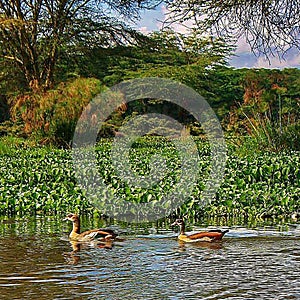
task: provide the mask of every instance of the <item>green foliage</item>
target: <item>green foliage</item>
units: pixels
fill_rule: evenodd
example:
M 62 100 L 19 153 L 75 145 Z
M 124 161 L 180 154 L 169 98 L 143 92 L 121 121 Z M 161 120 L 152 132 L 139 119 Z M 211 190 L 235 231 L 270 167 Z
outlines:
M 64 150 L 56 150 L 50 151 L 47 149 L 18 150 L 1 156 L 0 197 L 0 210 L 1 214 L 32 214 L 48 212 L 53 213 L 59 211 L 85 210 L 89 207 L 74 179 L 69 153 Z
M 236 152 L 245 156 L 250 155 L 257 152 L 264 152 L 267 150 L 273 152 L 277 152 L 291 150 L 300 151 L 300 124 L 285 125 L 281 130 L 278 124 L 271 123 L 269 119 L 260 119 L 257 127 L 253 127 L 255 131 L 250 135 L 246 135 L 234 138 L 231 142 L 235 145 L 235 150 Z
M 240 75 L 229 68 L 225 67 L 227 58 L 232 51 L 232 47 L 228 45 L 220 39 L 216 39 L 200 36 L 196 30 L 192 31 L 188 34 L 180 34 L 170 30 L 152 33 L 149 37 L 148 42 L 138 46 L 122 46 L 106 49 L 93 49 L 90 53 L 83 57 L 81 62 L 78 65 L 79 74 L 86 76 L 93 76 L 102 80 L 108 87 L 125 80 L 144 77 L 158 77 L 174 79 L 187 85 L 199 92 L 212 106 L 220 118 L 224 118 L 230 107 L 235 101 L 241 101 L 243 94 L 243 89 L 239 81 Z M 188 119 L 188 114 L 181 109 L 173 106 L 168 102 L 162 103 L 162 99 L 147 101 L 150 99 L 144 99 L 129 104 L 124 116 L 127 117 L 135 113 L 144 113 L 151 112 L 164 113 L 172 111 L 171 116 L 192 128 L 193 133 L 199 132 L 199 125 L 191 124 L 195 121 Z M 118 121 L 118 125 L 122 124 Z
M 206 142 L 196 139 L 200 159 L 198 165 L 199 175 L 197 183 L 187 201 L 172 213 L 179 215 L 185 215 L 192 218 L 199 218 L 205 216 L 211 217 L 276 218 L 289 216 L 292 212 L 300 209 L 299 205 L 300 185 L 299 152 L 266 153 L 240 158 L 230 151 L 228 157 L 224 179 L 214 199 L 209 203 L 205 205 L 201 202 L 201 196 L 210 168 L 210 147 Z M 28 214 L 62 212 L 75 210 L 82 212 L 95 210 L 85 196 L 76 183 L 74 171 L 71 163 L 70 152 L 66 150 L 36 149 L 18 150 L 1 154 L 0 167 L 0 214 Z M 139 176 L 148 176 L 152 155 L 158 154 L 165 158 L 167 167 L 166 175 L 159 182 L 150 188 L 136 187 L 130 186 L 119 177 L 112 165 L 111 154 L 112 141 L 106 139 L 99 142 L 96 151 L 96 155 L 98 159 L 98 171 L 109 189 L 109 193 L 103 191 L 94 196 L 98 199 L 97 206 L 100 211 L 108 205 L 116 205 L 112 200 L 112 195 L 116 194 L 130 203 L 152 203 L 154 207 L 159 200 L 176 186 L 181 173 L 180 157 L 173 142 L 159 137 L 145 137 L 139 139 L 133 144 L 129 154 L 132 170 Z M 167 207 L 176 205 L 176 198 L 174 202 L 164 203 Z M 81 169 L 82 174 L 88 174 L 89 168 Z M 184 190 L 178 190 L 178 197 Z M 160 168 L 159 164 L 154 168 Z
M 276 70 L 267 70 L 262 69 L 258 70 L 247 70 L 242 78 L 245 91 L 243 101 L 237 108 L 232 110 L 228 129 L 240 134 L 245 137 L 241 139 L 244 147 L 248 147 L 250 142 L 257 150 L 268 149 L 272 151 L 279 151 L 286 149 L 299 150 L 300 139 L 299 128 L 300 124 L 299 122 L 300 118 L 299 109 L 300 92 L 299 83 L 300 71 L 296 69 Z M 251 135 L 252 139 L 248 139 L 247 135 Z
M 33 138 L 42 143 L 68 147 L 70 143 L 76 122 L 81 111 L 92 97 L 103 90 L 102 82 L 108 87 L 125 80 L 143 77 L 157 77 L 170 78 L 187 85 L 192 88 L 205 98 L 214 110 L 227 134 L 236 138 L 233 142 L 240 147 L 240 153 L 250 147 L 254 151 L 265 149 L 276 151 L 283 149 L 299 149 L 299 127 L 300 71 L 296 69 L 275 70 L 257 69 L 248 69 L 236 70 L 226 66 L 226 60 L 233 48 L 220 39 L 200 36 L 197 30 L 191 31 L 188 35 L 176 33 L 170 30 L 160 31 L 143 38 L 144 44 L 107 47 L 94 47 L 70 54 L 72 59 L 67 55 L 58 61 L 57 80 L 67 80 L 55 89 L 47 92 L 24 94 L 14 97 L 11 106 L 12 120 L 0 125 L 0 133 Z M 185 125 L 193 135 L 203 135 L 202 127 L 188 113 L 181 108 L 161 99 L 140 99 L 125 105 L 122 109 L 117 109 L 108 120 L 100 133 L 101 137 L 113 136 L 118 128 L 132 116 L 147 113 L 158 113 L 167 114 Z M 78 76 L 94 77 L 99 79 L 84 79 Z
M 54 78 L 62 78 L 59 73 L 65 68 L 66 61 L 83 55 L 85 50 L 95 47 L 102 47 L 106 48 L 120 44 L 134 43 L 143 38 L 142 34 L 131 28 L 128 23 L 138 19 L 140 10 L 152 8 L 158 5 L 159 1 L 134 1 L 112 1 L 106 0 L 99 2 L 88 0 L 67 1 L 63 0 L 52 1 L 49 5 L 48 1 L 41 1 L 28 3 L 23 1 L 12 2 L 8 5 L 7 0 L 0 0 L 0 70 L 4 69 L 4 76 L 5 82 L 12 75 L 10 79 L 17 87 L 21 83 L 27 90 L 38 91 L 53 88 Z
M 6 137 L 1 137 L 0 142 L 0 155 L 13 153 L 15 151 L 20 147 L 22 147 L 24 142 L 22 139 L 11 136 L 4 136 Z
M 206 211 L 207 215 L 232 216 L 243 216 L 247 218 L 257 218 L 284 217 L 288 218 L 293 211 L 297 211 L 299 208 L 300 183 L 299 152 L 281 153 L 264 152 L 266 153 L 241 158 L 234 155 L 230 155 L 227 163 L 224 180 L 218 192 L 216 200 Z
M 20 124 L 19 129 L 19 135 L 34 138 L 42 144 L 53 144 L 59 146 L 68 146 L 71 142 L 77 121 L 83 109 L 92 99 L 96 95 L 101 92 L 104 88 L 97 79 L 90 78 L 86 79 L 78 78 L 69 82 L 62 83 L 55 89 L 42 93 L 19 95 L 12 100 L 12 107 L 11 112 L 14 124 Z
M 75 64 L 69 64 L 68 69 L 61 73 L 74 72 L 84 77 L 95 77 L 101 79 L 107 86 L 111 86 L 124 80 L 143 77 L 151 77 L 155 76 L 174 79 L 190 85 L 189 80 L 195 80 L 189 77 L 191 72 L 195 78 L 197 72 L 202 74 L 202 78 L 208 70 L 221 65 L 226 65 L 227 58 L 232 54 L 233 47 L 227 44 L 221 39 L 200 36 L 197 30 L 193 30 L 187 34 L 182 34 L 169 30 L 163 31 L 155 32 L 144 38 L 142 43 L 111 47 L 99 48 L 95 47 L 86 52 L 84 56 L 79 56 Z M 70 59 L 65 62 L 70 63 Z

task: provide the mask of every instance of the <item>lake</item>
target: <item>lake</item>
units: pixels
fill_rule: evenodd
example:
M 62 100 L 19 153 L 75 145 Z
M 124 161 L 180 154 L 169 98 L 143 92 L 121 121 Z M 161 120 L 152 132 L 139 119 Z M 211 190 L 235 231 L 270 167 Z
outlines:
M 221 243 L 182 244 L 176 240 L 177 233 L 163 225 L 127 226 L 115 224 L 111 227 L 119 231 L 124 240 L 109 244 L 71 244 L 68 239 L 71 224 L 61 222 L 61 217 L 20 218 L 0 218 L 0 299 L 171 299 L 300 299 L 300 225 L 294 224 L 283 227 L 266 227 L 248 228 L 240 226 L 232 226 Z M 98 225 L 97 221 L 85 219 L 82 225 L 83 230 Z M 196 229 L 204 229 L 200 224 Z

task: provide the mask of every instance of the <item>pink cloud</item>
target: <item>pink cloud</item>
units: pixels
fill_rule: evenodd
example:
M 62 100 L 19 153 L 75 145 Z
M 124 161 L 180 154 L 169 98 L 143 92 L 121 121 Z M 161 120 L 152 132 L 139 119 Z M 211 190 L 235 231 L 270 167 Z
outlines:
M 284 59 L 277 57 L 271 57 L 269 61 L 262 57 L 259 57 L 256 62 L 254 66 L 256 68 L 281 68 L 296 67 L 300 67 L 300 52 L 299 52 L 295 54 L 287 54 L 285 58 Z

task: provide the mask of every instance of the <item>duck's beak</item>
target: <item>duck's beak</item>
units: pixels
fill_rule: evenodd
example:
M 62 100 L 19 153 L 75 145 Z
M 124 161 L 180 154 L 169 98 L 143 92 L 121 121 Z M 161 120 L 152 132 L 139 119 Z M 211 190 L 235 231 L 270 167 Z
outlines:
M 62 220 L 64 221 L 68 221 L 68 218 L 66 217 Z
M 178 224 L 176 220 L 175 222 L 170 225 L 170 226 L 174 226 Z

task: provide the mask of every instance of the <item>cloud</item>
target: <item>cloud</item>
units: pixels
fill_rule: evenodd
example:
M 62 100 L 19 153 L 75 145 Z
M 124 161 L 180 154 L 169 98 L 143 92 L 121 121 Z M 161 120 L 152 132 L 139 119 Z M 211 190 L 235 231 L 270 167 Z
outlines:
M 137 29 L 142 33 L 146 35 L 150 33 L 151 31 L 145 26 L 141 27 Z
M 238 54 L 244 53 L 248 53 L 252 51 L 251 50 L 250 45 L 249 45 L 244 37 L 241 37 L 237 42 L 236 46 L 237 46 L 235 53 Z
M 141 20 L 135 25 L 136 29 L 144 33 L 148 33 L 153 31 L 157 31 L 161 29 L 162 25 L 162 21 L 164 20 L 164 16 L 163 9 L 162 5 L 152 10 L 147 10 L 141 13 Z
M 261 56 L 256 56 L 251 52 L 251 48 L 247 42 L 245 37 L 241 37 L 236 43 L 236 47 L 235 56 L 229 59 L 229 64 L 234 67 L 239 68 L 284 68 L 291 67 L 300 68 L 300 53 L 299 49 L 293 48 L 286 52 L 284 60 L 277 57 L 272 57 L 268 60 Z M 154 10 L 146 11 L 142 14 L 142 20 L 137 24 L 139 31 L 147 34 L 152 31 L 156 31 L 161 29 L 164 21 L 169 17 L 170 12 L 166 6 L 161 5 Z M 176 31 L 182 33 L 188 33 L 188 31 L 196 25 L 190 20 L 183 23 L 176 22 L 172 24 L 172 28 Z
M 254 66 L 256 68 L 284 68 L 293 67 L 300 68 L 300 53 L 298 50 L 298 54 L 295 50 L 297 49 L 291 49 L 291 50 L 287 52 L 287 53 L 283 59 L 278 57 L 272 57 L 268 60 L 262 57 L 259 57 L 256 62 Z
M 253 68 L 257 60 L 257 57 L 253 54 L 249 52 L 242 52 L 244 53 L 237 54 L 237 53 L 229 59 L 229 65 L 235 68 Z
M 230 65 L 236 68 L 280 68 L 278 69 L 287 68 L 300 68 L 300 54 L 299 50 L 293 48 L 285 54 L 284 59 L 277 56 L 271 57 L 268 60 L 262 56 L 256 56 L 251 52 L 242 52 L 240 53 L 236 52 L 236 56 L 232 57 L 229 62 Z
M 192 20 L 187 20 L 189 21 L 181 22 L 175 22 L 171 24 L 168 26 L 176 32 L 180 33 L 185 34 L 189 32 L 191 28 L 195 27 L 195 25 Z M 163 15 L 163 21 L 165 21 L 169 18 L 172 18 L 171 15 L 172 14 L 168 9 L 167 7 L 163 5 L 161 8 L 161 11 Z

